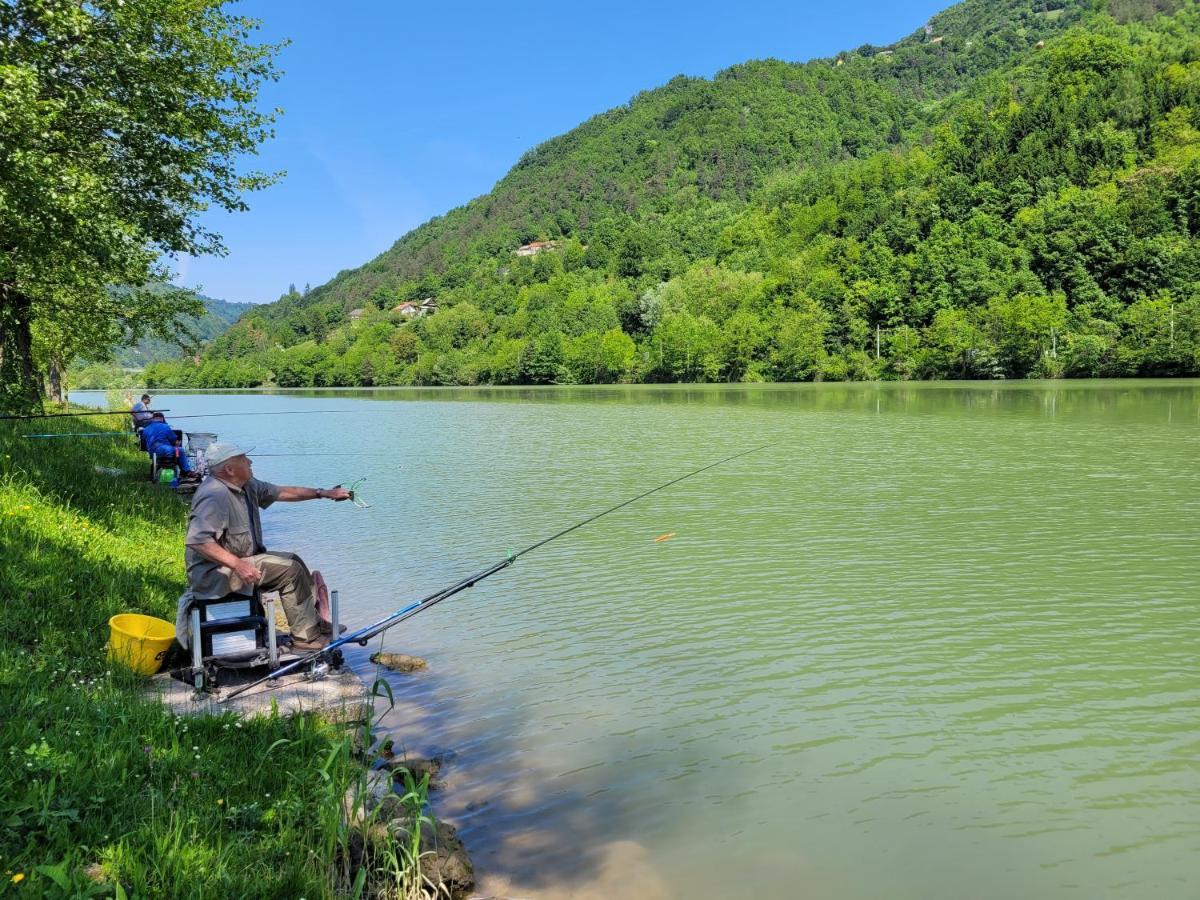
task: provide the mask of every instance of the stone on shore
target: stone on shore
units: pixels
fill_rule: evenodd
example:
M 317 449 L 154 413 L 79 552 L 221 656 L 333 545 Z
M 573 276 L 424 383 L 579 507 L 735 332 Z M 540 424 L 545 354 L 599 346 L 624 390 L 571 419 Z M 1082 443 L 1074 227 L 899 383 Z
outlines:
M 431 791 L 440 788 L 442 784 L 438 777 L 442 768 L 443 760 L 437 757 L 430 759 L 413 758 L 405 759 L 395 758 L 382 763 L 379 769 L 391 773 L 394 780 L 403 781 L 402 770 L 407 770 L 411 775 L 414 781 L 418 782 L 427 774 L 429 778 L 428 786 Z
M 424 659 L 410 655 L 384 652 L 377 652 L 371 656 L 370 660 L 391 670 L 403 673 L 408 673 L 428 669 L 428 664 Z
M 433 884 L 443 887 L 453 899 L 467 895 L 475 885 L 474 870 L 463 844 L 454 827 L 444 822 L 438 822 L 435 826 L 425 821 L 421 827 L 421 853 L 431 850 L 430 855 L 422 855 L 420 863 L 423 877 Z M 410 826 L 407 821 L 392 822 L 406 835 Z
M 347 849 L 350 865 L 354 867 L 369 864 L 372 853 L 389 842 L 407 842 L 414 824 L 394 790 L 392 772 L 382 769 L 369 772 L 363 803 L 357 803 L 349 793 L 346 798 L 348 818 L 358 827 L 352 828 Z M 421 823 L 422 876 L 435 885 L 441 885 L 451 898 L 457 899 L 467 895 L 475 884 L 474 870 L 464 846 L 454 827 L 445 822 L 431 823 L 427 820 Z

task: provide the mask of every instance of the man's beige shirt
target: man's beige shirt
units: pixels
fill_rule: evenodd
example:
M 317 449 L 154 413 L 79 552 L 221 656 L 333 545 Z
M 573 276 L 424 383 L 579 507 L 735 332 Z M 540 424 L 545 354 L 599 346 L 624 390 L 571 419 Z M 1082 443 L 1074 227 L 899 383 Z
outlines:
M 221 565 L 203 557 L 193 546 L 213 542 L 242 559 L 264 551 L 259 510 L 268 507 L 279 498 L 280 486 L 253 478 L 240 489 L 210 475 L 202 483 L 193 497 L 189 516 L 185 558 L 190 591 L 199 599 L 214 599 L 230 593 L 229 578 L 220 571 Z

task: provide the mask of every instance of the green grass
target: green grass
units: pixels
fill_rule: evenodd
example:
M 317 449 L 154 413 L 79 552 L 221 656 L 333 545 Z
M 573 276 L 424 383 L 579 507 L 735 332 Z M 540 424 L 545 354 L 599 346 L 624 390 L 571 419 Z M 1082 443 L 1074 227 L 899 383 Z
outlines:
M 353 891 L 358 875 L 341 860 L 348 833 L 342 802 L 347 788 L 364 777 L 363 763 L 354 758 L 351 733 L 314 716 L 179 718 L 138 691 L 145 681 L 107 663 L 108 617 L 120 612 L 141 612 L 173 621 L 176 601 L 185 584 L 182 556 L 187 507 L 169 491 L 147 482 L 145 457 L 128 437 L 30 440 L 24 434 L 75 431 L 121 431 L 125 417 L 0 422 L 0 895 L 154 897 L 323 897 Z M 123 477 L 99 474 L 95 465 L 125 469 Z M 418 813 L 425 803 L 423 795 L 408 802 Z

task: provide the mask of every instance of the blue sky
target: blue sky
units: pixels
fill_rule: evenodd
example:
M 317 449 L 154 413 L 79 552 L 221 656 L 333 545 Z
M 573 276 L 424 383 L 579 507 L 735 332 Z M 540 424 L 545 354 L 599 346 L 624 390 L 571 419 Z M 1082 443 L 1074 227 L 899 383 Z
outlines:
M 276 135 L 247 165 L 289 173 L 278 185 L 249 196 L 250 212 L 233 215 L 211 213 L 204 221 L 225 237 L 227 257 L 175 260 L 177 281 L 224 300 L 262 302 L 275 300 L 290 284 L 318 286 L 343 269 L 364 264 L 417 225 L 490 190 L 526 150 L 677 75 L 706 76 L 747 59 L 772 57 L 798 62 L 868 43 L 886 44 L 917 29 L 951 0 L 844 0 L 829 2 L 757 0 L 583 4 L 419 3 L 354 0 L 341 4 L 311 0 L 244 0 L 231 8 L 263 20 L 263 40 L 292 39 L 279 58 L 284 77 L 264 90 L 263 105 L 284 107 Z

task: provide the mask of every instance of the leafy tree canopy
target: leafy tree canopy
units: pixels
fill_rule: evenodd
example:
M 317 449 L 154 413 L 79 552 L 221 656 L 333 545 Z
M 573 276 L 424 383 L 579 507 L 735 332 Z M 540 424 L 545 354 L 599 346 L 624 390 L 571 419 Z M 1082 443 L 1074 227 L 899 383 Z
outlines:
M 38 405 L 37 355 L 64 362 L 75 356 L 100 355 L 124 336 L 149 331 L 168 336 L 178 315 L 201 313 L 200 303 L 188 295 L 138 289 L 163 274 L 159 261 L 164 254 L 222 253 L 220 237 L 199 225 L 197 214 L 212 204 L 231 211 L 244 209 L 243 193 L 268 185 L 274 176 L 239 172 L 235 162 L 269 136 L 274 113 L 255 109 L 259 84 L 277 76 L 272 61 L 277 47 L 250 42 L 256 22 L 226 13 L 220 0 L 0 0 L 0 407 L 21 408 Z M 134 286 L 128 292 L 113 294 L 111 285 Z

